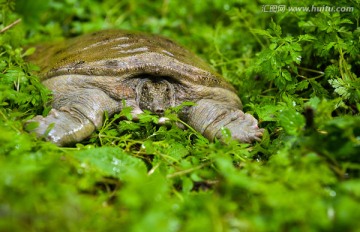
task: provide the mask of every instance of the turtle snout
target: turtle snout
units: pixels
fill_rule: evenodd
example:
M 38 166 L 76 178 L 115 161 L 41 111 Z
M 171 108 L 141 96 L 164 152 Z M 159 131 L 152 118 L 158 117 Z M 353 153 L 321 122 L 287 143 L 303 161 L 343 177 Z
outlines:
M 155 110 L 155 114 L 162 116 L 163 115 L 165 111 L 163 107 L 155 107 L 154 112 Z

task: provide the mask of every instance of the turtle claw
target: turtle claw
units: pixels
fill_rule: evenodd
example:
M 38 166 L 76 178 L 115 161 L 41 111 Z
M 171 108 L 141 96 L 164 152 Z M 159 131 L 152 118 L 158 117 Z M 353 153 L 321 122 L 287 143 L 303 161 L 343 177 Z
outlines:
M 226 125 L 224 127 L 230 130 L 232 138 L 240 142 L 250 143 L 255 140 L 256 141 L 260 141 L 264 131 L 264 129 L 260 129 L 258 126 L 258 122 L 252 115 L 245 113 L 242 114 L 237 114 L 241 116 L 237 118 Z M 221 139 L 221 134 L 217 136 Z
M 78 115 L 74 114 L 74 112 L 60 111 L 61 110 L 52 109 L 46 117 L 38 115 L 25 123 L 27 124 L 35 122 L 39 125 L 34 129 L 30 129 L 29 132 L 33 132 L 39 137 L 58 145 L 59 146 L 63 146 L 71 143 L 80 141 L 88 136 L 95 128 L 94 124 L 93 124 L 87 119 Z

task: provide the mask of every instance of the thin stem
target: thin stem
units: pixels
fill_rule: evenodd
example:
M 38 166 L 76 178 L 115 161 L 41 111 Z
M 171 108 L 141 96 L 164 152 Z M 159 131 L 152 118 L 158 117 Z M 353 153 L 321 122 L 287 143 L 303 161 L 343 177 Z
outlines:
M 297 68 L 302 70 L 311 72 L 321 74 L 319 75 L 324 75 L 324 72 L 316 70 L 303 67 L 299 66 L 297 66 Z
M 175 177 L 184 175 L 200 169 L 204 167 L 209 165 L 211 163 L 209 162 L 207 163 L 205 163 L 196 167 L 184 170 L 170 174 L 165 177 L 168 178 L 173 178 Z
M 18 19 L 12 23 L 0 30 L 0 34 L 1 34 L 8 30 L 17 24 L 21 22 L 21 18 L 19 19 Z
M 0 110 L 0 116 L 2 116 L 2 117 L 5 121 L 9 121 L 9 120 L 6 116 L 2 110 Z M 11 124 L 10 123 L 10 127 L 16 131 L 16 132 L 20 133 L 21 131 L 17 128 Z

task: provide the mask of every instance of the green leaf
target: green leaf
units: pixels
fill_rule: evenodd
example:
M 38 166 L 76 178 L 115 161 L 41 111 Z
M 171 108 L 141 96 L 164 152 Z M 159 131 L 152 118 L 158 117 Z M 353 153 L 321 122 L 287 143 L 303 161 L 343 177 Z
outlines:
M 329 80 L 329 82 L 333 88 L 334 88 L 336 93 L 343 97 L 343 98 L 348 99 L 350 96 L 351 95 L 346 84 L 342 79 L 338 78 L 339 79 L 333 79 Z
M 298 83 L 297 83 L 296 87 L 296 91 L 301 91 L 308 88 L 309 82 L 310 81 L 305 80 L 303 81 L 302 81 Z
M 256 108 L 256 112 L 259 117 L 261 120 L 262 121 L 277 121 L 276 115 L 277 117 L 277 112 L 282 109 L 283 109 L 283 106 L 275 105 L 263 105 Z
M 250 30 L 252 30 L 250 31 L 259 35 L 265 36 L 269 38 L 272 38 L 273 37 L 269 31 L 268 30 L 258 29 L 251 28 Z
M 73 156 L 83 163 L 82 165 L 84 169 L 94 169 L 99 172 L 106 176 L 110 176 L 118 178 L 122 180 L 126 180 L 129 176 L 136 175 L 146 175 L 146 168 L 143 162 L 139 159 L 135 158 L 121 150 L 120 148 L 103 147 L 101 148 L 96 148 L 89 150 L 85 150 L 74 153 Z
M 28 49 L 21 55 L 24 57 L 32 55 L 35 51 L 37 49 L 34 47 L 32 47 Z
M 167 149 L 167 154 L 177 159 L 180 159 L 188 155 L 189 151 L 180 143 L 172 143 Z
M 273 33 L 278 37 L 280 37 L 282 33 L 281 26 L 277 24 L 273 21 L 270 22 L 270 27 L 269 31 L 272 33 Z
M 303 129 L 305 125 L 305 120 L 303 116 L 298 112 L 293 109 L 283 109 L 285 110 L 280 110 L 278 118 L 279 118 L 279 125 L 283 127 L 287 134 L 292 135 L 297 135 L 301 134 Z
M 292 81 L 291 75 L 289 71 L 285 70 L 284 69 L 281 73 L 282 77 L 288 81 Z
M 193 189 L 194 185 L 193 181 L 190 178 L 184 177 L 182 179 L 182 191 L 186 193 L 190 192 Z

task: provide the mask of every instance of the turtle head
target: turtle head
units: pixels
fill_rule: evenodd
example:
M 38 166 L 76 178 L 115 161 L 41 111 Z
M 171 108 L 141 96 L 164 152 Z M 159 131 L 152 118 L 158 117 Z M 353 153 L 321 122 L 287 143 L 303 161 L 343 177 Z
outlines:
M 174 86 L 168 81 L 162 78 L 145 78 L 140 81 L 136 89 L 137 98 L 137 102 L 141 110 L 147 110 L 152 112 L 162 117 L 167 108 L 174 106 L 175 102 L 175 97 Z

